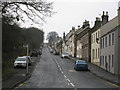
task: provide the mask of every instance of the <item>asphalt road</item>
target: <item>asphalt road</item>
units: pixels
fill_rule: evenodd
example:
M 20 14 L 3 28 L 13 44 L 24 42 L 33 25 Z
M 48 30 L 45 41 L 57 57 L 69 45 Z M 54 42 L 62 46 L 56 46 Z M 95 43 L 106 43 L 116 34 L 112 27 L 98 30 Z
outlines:
M 74 88 L 72 89 L 81 88 L 116 88 L 113 85 L 104 80 L 99 78 L 94 75 L 89 71 L 76 71 L 73 69 L 74 63 L 74 61 L 70 59 L 63 59 L 58 55 L 54 55 L 50 53 L 48 48 L 47 45 L 44 45 L 43 50 L 43 52 L 41 56 L 40 60 L 37 64 L 30 79 L 18 86 L 18 88 Z

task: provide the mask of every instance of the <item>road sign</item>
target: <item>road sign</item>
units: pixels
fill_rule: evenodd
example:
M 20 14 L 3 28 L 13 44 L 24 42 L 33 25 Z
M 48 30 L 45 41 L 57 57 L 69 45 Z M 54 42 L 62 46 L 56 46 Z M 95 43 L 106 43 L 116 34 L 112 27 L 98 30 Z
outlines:
M 28 44 L 24 44 L 23 46 L 24 48 L 28 48 Z

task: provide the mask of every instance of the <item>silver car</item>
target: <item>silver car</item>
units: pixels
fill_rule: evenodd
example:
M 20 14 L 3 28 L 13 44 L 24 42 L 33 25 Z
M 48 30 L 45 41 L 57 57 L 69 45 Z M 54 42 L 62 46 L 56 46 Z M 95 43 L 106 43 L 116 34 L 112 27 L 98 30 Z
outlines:
M 70 58 L 68 53 L 62 53 L 61 56 L 61 58 Z

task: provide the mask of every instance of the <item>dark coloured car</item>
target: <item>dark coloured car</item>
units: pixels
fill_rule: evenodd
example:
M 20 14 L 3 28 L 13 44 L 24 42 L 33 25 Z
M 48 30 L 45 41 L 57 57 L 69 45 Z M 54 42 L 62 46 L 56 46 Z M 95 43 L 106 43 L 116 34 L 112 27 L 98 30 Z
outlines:
M 74 69 L 77 70 L 88 70 L 88 63 L 87 65 L 86 61 L 82 60 L 78 60 L 75 62 Z
M 41 55 L 43 53 L 41 52 L 43 51 L 39 50 L 35 52 L 37 52 L 37 55 Z
M 34 50 L 31 54 L 31 57 L 37 57 L 38 55 L 39 54 L 35 51 Z
M 55 55 L 59 55 L 59 52 L 56 50 L 54 50 L 53 53 Z

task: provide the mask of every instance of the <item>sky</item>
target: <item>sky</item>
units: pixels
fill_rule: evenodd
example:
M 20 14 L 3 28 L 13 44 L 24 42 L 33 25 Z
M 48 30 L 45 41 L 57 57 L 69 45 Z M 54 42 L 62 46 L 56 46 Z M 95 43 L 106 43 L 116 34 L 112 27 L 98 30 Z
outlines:
M 61 37 L 63 37 L 63 32 L 65 32 L 67 34 L 72 28 L 73 27 L 77 28 L 79 24 L 81 27 L 83 23 L 86 20 L 88 20 L 90 23 L 91 28 L 94 24 L 94 20 L 95 22 L 96 17 L 101 17 L 103 12 L 104 11 L 108 11 L 109 19 L 110 20 L 116 16 L 117 16 L 117 14 L 118 4 L 119 0 L 48 0 L 46 1 L 53 2 L 53 7 L 55 12 L 58 12 L 51 17 L 50 18 L 46 18 L 47 23 L 43 23 L 43 26 L 41 27 L 45 33 L 45 42 L 47 42 L 46 39 L 47 34 L 52 31 L 56 31 L 59 35 Z

